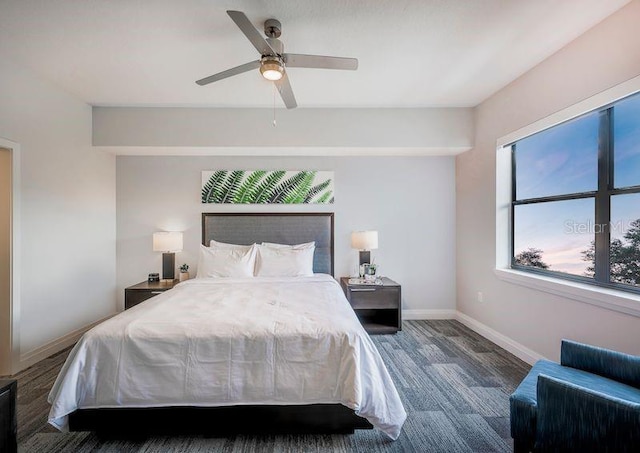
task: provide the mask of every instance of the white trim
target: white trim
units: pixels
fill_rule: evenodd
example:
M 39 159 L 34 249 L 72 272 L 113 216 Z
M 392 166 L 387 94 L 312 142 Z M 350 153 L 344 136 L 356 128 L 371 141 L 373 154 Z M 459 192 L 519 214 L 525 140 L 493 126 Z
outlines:
M 585 303 L 635 316 L 640 318 L 640 295 L 632 293 L 565 280 L 511 269 L 495 269 L 495 273 L 498 278 L 504 281 Z
M 174 147 L 160 146 L 97 146 L 93 148 L 116 155 L 147 156 L 273 156 L 323 156 L 340 157 L 363 156 L 384 156 L 401 157 L 424 156 L 454 156 L 470 150 L 472 146 L 462 147 L 334 147 L 192 147 L 178 146 Z
M 474 331 L 501 347 L 532 366 L 537 361 L 545 357 L 495 330 L 457 310 L 455 319 Z
M 402 316 L 403 320 L 416 320 L 439 319 L 455 319 L 456 315 L 456 310 L 450 309 L 408 309 L 402 311 Z
M 114 313 L 110 315 L 71 332 L 48 343 L 25 353 L 20 356 L 20 367 L 19 372 L 50 356 L 76 343 L 84 333 L 93 327 L 116 315 L 118 313 Z
M 632 293 L 554 278 L 510 269 L 510 263 L 512 252 L 509 238 L 512 226 L 511 211 L 511 148 L 507 145 L 532 134 L 599 108 L 640 91 L 640 75 L 639 75 L 553 114 L 498 139 L 496 153 L 496 262 L 494 271 L 497 277 L 504 281 L 615 311 L 640 317 L 640 297 Z
M 534 351 L 463 313 L 457 310 L 441 309 L 411 309 L 402 311 L 403 320 L 449 319 L 455 319 L 472 330 L 506 350 L 520 359 L 531 365 L 544 357 L 540 354 Z
M 21 269 L 21 230 L 20 177 L 20 165 L 21 159 L 20 144 L 0 137 L 0 147 L 7 149 L 11 152 L 12 175 L 11 220 L 11 264 L 9 314 L 10 324 L 10 345 L 11 355 L 10 364 L 11 374 L 15 374 L 18 370 L 19 363 L 20 343 L 20 337 Z
M 495 230 L 496 264 L 497 269 L 510 267 L 511 257 L 512 252 L 511 248 L 510 233 L 512 228 L 511 209 L 512 186 L 511 188 L 512 176 L 511 146 L 498 148 L 496 152 L 496 187 L 495 191 L 496 207 L 496 226 Z
M 515 131 L 502 137 L 498 138 L 497 143 L 498 149 L 509 144 L 540 131 L 569 120 L 640 91 L 640 75 L 635 77 L 603 91 L 586 99 Z

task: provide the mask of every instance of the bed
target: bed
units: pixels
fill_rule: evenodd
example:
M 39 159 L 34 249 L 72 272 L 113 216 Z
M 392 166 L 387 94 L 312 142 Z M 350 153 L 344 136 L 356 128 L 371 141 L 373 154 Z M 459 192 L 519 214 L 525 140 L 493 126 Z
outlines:
M 351 433 L 356 429 L 378 428 L 393 439 L 398 437 L 406 415 L 396 390 L 378 352 L 348 304 L 338 284 L 333 278 L 333 213 L 275 214 L 253 214 L 205 213 L 202 217 L 204 246 L 211 240 L 248 245 L 258 241 L 290 245 L 314 241 L 313 275 L 301 277 L 203 278 L 190 280 L 97 326 L 85 334 L 72 350 L 49 395 L 52 406 L 48 421 L 60 430 L 96 431 L 102 435 L 142 435 L 167 432 L 224 435 L 235 433 Z

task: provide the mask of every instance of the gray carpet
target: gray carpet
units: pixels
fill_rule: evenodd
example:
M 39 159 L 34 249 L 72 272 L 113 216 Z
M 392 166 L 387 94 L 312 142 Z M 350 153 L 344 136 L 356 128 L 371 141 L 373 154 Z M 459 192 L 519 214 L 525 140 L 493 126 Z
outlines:
M 373 336 L 374 340 L 392 376 L 408 414 L 401 436 L 397 441 L 391 441 L 375 430 L 362 430 L 353 435 L 255 436 L 235 436 L 227 438 L 187 437 L 155 437 L 137 441 L 101 441 L 91 433 L 59 433 L 47 424 L 48 405 L 46 397 L 69 350 L 51 357 L 18 374 L 18 438 L 20 452 L 212 452 L 391 452 L 502 452 L 513 451 L 509 431 L 509 413 L 508 398 L 530 367 L 509 353 L 455 321 L 448 320 L 404 321 L 402 332 L 395 335 Z

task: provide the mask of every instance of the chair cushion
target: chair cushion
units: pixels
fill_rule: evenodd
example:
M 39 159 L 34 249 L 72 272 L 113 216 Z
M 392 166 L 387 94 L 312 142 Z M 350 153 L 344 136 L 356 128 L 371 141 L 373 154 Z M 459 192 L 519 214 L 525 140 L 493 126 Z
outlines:
M 560 365 L 571 367 L 602 376 L 640 389 L 640 356 L 635 356 L 594 346 L 579 343 L 568 340 L 562 340 Z
M 563 366 L 557 363 L 546 360 L 540 360 L 532 368 L 510 398 L 511 420 L 511 433 L 512 437 L 533 443 L 535 439 L 537 400 L 536 395 L 538 374 L 544 374 L 598 392 L 636 403 L 640 403 L 640 389 L 629 386 L 598 375 L 573 368 Z

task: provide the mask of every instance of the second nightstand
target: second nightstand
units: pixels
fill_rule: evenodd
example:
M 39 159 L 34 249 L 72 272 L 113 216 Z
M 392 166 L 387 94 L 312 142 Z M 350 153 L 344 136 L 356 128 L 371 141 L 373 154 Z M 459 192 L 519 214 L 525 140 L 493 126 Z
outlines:
M 349 284 L 349 277 L 343 277 L 339 280 L 348 300 L 365 329 L 370 334 L 394 333 L 402 329 L 401 306 L 401 286 L 390 278 L 382 277 L 382 285 Z
M 16 380 L 0 380 L 0 452 L 13 453 L 17 451 L 17 411 L 16 406 L 17 402 L 17 385 Z
M 178 280 L 171 280 L 169 281 L 152 282 L 144 281 L 126 288 L 125 291 L 125 310 L 130 308 L 142 302 L 174 287 L 178 282 Z

